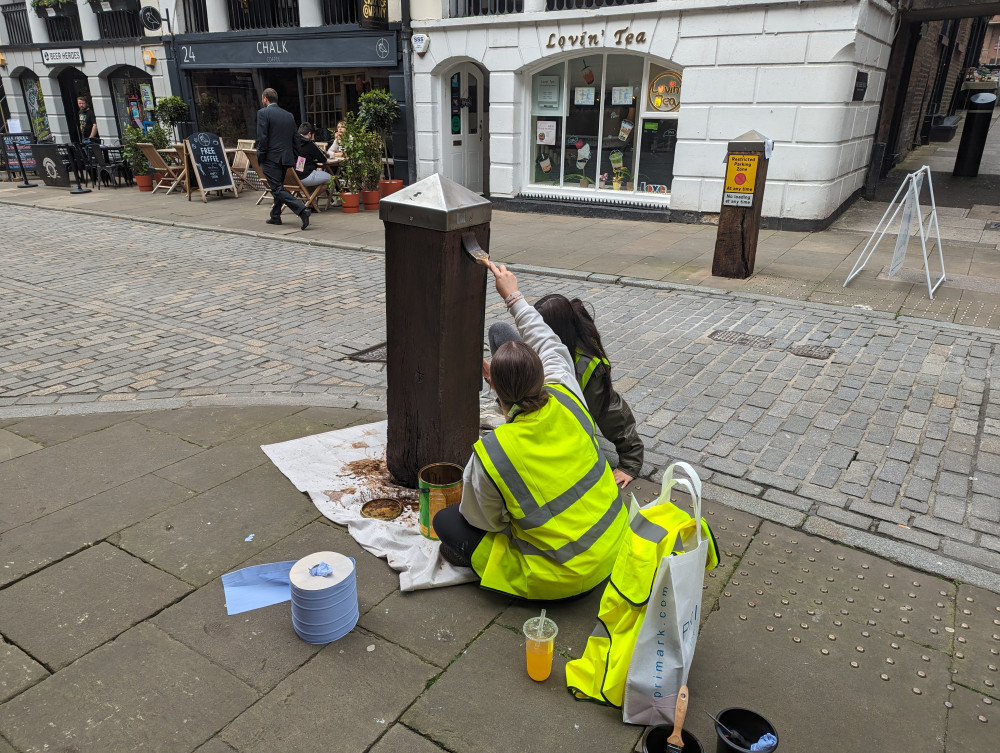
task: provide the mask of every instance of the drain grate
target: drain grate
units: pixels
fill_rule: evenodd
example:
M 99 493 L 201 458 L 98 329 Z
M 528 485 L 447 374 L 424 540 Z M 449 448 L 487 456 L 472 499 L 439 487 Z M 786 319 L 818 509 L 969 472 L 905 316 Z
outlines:
M 387 362 L 387 343 L 382 343 L 360 351 L 348 356 L 348 359 L 361 362 Z
M 787 348 L 788 352 L 801 357 L 823 360 L 829 359 L 834 354 L 834 349 L 824 346 L 802 345 L 794 345 Z
M 774 342 L 771 338 L 724 330 L 718 330 L 711 333 L 709 337 L 716 341 L 726 343 L 766 349 L 772 347 Z

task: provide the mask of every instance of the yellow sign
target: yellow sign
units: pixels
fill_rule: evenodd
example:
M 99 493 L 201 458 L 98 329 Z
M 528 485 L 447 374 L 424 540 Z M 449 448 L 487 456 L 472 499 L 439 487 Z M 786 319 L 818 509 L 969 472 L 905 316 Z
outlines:
M 730 154 L 728 158 L 725 182 L 724 193 L 729 194 L 754 194 L 755 184 L 759 155 L 752 155 Z

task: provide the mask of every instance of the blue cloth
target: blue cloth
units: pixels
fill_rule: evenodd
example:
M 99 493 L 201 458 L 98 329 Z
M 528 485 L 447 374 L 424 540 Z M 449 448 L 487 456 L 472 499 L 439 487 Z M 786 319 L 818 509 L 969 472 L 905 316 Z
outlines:
M 776 736 L 771 733 L 765 733 L 757 742 L 752 744 L 750 750 L 753 751 L 767 751 L 774 747 L 778 743 Z
M 330 565 L 324 561 L 322 561 L 315 566 L 309 569 L 309 573 L 314 576 L 328 577 L 332 575 L 333 571 Z
M 289 573 L 296 561 L 286 561 L 245 568 L 222 576 L 228 616 L 291 600 L 290 588 Z

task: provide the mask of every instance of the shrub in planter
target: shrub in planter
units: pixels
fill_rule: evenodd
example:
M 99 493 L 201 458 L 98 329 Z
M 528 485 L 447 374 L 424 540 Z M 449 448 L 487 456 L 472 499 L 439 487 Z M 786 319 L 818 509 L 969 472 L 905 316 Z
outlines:
M 169 129 L 170 134 L 176 137 L 176 128 L 179 123 L 188 121 L 189 115 L 189 109 L 187 103 L 181 98 L 177 96 L 170 96 L 158 98 L 154 110 L 154 115 L 157 121 L 164 126 Z
M 78 14 L 78 7 L 75 0 L 31 0 L 31 6 L 40 17 L 50 16 L 74 16 Z
M 384 181 L 391 179 L 392 175 L 388 160 L 391 154 L 391 129 L 400 116 L 400 110 L 397 100 L 387 90 L 373 90 L 363 93 L 359 98 L 358 119 L 366 130 L 376 133 L 381 141 L 381 156 L 385 161 L 381 163 Z
M 165 149 L 169 143 L 169 136 L 159 124 L 154 124 L 147 132 L 133 125 L 128 125 L 123 132 L 121 142 L 122 155 L 129 166 L 134 176 L 140 176 L 149 175 L 152 171 L 149 163 L 139 147 L 138 143 L 150 143 L 157 149 Z

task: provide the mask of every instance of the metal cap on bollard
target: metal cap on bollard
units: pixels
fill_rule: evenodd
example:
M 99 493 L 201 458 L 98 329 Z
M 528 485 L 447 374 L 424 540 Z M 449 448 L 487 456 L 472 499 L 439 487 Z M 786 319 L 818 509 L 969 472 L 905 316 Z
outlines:
M 379 214 L 381 220 L 401 225 L 413 226 L 445 232 L 490 222 L 492 206 L 489 201 L 480 195 L 436 173 L 424 179 L 402 189 L 381 200 Z

